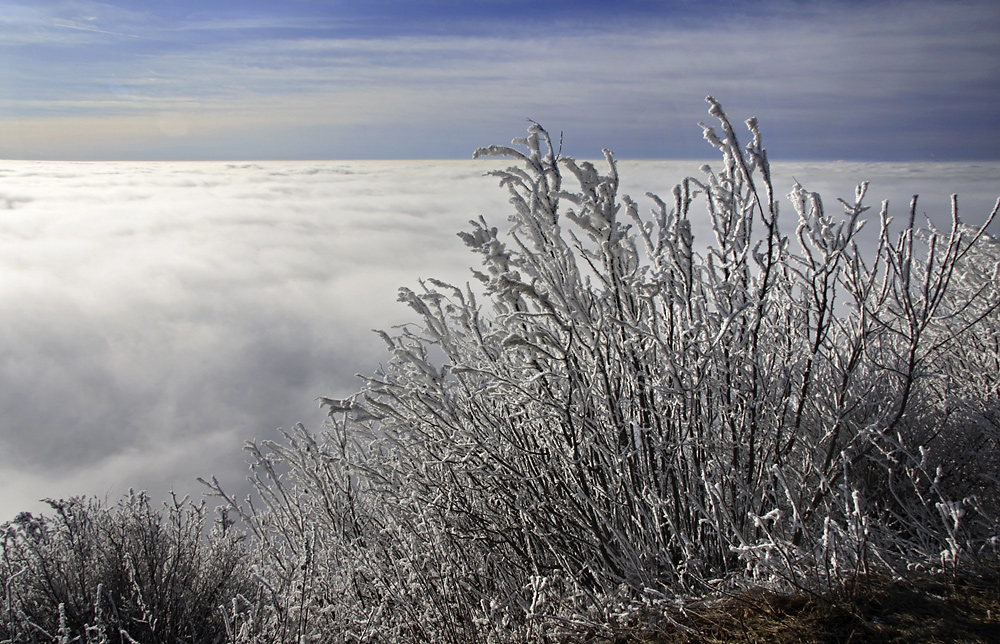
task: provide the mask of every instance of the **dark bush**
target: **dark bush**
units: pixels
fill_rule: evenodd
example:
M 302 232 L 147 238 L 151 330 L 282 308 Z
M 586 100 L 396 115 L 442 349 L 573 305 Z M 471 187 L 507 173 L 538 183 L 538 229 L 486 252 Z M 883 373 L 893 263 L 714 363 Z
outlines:
M 54 514 L 36 517 L 26 512 L 2 527 L 0 577 L 6 592 L 0 618 L 0 636 L 10 641 L 138 642 L 142 644 L 168 644 L 222 641 L 228 639 L 226 617 L 236 596 L 254 596 L 255 588 L 248 569 L 244 536 L 223 519 L 208 527 L 205 506 L 174 499 L 162 509 L 154 509 L 145 493 L 131 493 L 111 508 L 93 499 L 48 500 Z

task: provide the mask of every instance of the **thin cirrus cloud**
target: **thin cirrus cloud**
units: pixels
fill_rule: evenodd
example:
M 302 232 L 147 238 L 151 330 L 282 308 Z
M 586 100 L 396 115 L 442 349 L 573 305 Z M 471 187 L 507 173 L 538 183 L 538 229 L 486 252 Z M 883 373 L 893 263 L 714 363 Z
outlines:
M 389 357 L 373 330 L 415 320 L 396 299 L 396 289 L 430 276 L 464 284 L 477 260 L 454 235 L 478 214 L 502 228 L 509 210 L 504 191 L 484 172 L 504 162 L 482 161 L 84 163 L 0 161 L 0 406 L 0 521 L 41 508 L 37 500 L 78 495 L 117 496 L 132 486 L 161 499 L 172 488 L 184 495 L 202 492 L 195 478 L 215 475 L 236 494 L 246 490 L 240 446 L 250 438 L 276 438 L 276 429 L 300 422 L 318 431 L 324 418 L 314 399 L 318 396 L 345 397 L 360 387 L 356 374 L 370 374 Z M 775 163 L 776 189 L 786 194 L 795 179 L 824 195 L 832 212 L 836 196 L 851 197 L 857 181 L 871 179 L 870 205 L 889 197 L 892 215 L 904 215 L 912 193 L 923 192 L 918 211 L 947 222 L 948 193 L 959 192 L 963 216 L 970 223 L 981 222 L 1000 191 L 998 162 L 935 164 L 836 163 Z M 698 172 L 699 161 L 622 161 L 622 188 L 651 210 L 647 190 L 666 196 L 683 176 Z M 696 240 L 707 246 L 711 235 L 697 205 L 692 216 Z M 782 205 L 787 231 L 794 225 L 789 207 Z
M 552 11 L 512 1 L 504 14 L 488 3 L 416 3 L 424 14 L 385 2 L 351 12 L 336 3 L 318 13 L 297 2 L 283 15 L 251 1 L 240 11 L 156 13 L 133 3 L 109 10 L 108 5 L 76 2 L 30 11 L 23 7 L 2 22 L 8 63 L 0 65 L 9 93 L 0 97 L 0 118 L 10 135 L 0 142 L 0 156 L 79 159 L 462 158 L 484 138 L 492 141 L 528 116 L 575 136 L 579 155 L 593 155 L 603 146 L 635 158 L 693 158 L 702 152 L 696 122 L 703 118 L 703 96 L 714 93 L 733 112 L 757 114 L 768 127 L 772 152 L 787 158 L 907 159 L 911 160 L 996 158 L 1000 100 L 1000 9 L 987 2 L 774 2 L 658 3 L 626 2 L 613 11 L 584 3 L 575 11 L 558 1 Z

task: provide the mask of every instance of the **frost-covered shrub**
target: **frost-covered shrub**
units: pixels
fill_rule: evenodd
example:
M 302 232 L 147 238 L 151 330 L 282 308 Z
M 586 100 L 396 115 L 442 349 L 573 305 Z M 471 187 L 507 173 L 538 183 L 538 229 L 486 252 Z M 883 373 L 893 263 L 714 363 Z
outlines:
M 722 131 L 703 125 L 705 137 L 722 155 L 722 163 L 680 183 L 668 201 L 651 194 L 651 217 L 619 189 L 617 165 L 609 152 L 604 169 L 560 155 L 544 129 L 533 124 L 527 137 L 476 154 L 511 158 L 519 165 L 493 173 L 509 192 L 513 211 L 506 233 L 480 218 L 460 237 L 482 259 L 475 288 L 429 280 L 399 293 L 419 321 L 383 335 L 391 360 L 350 400 L 321 399 L 331 419 L 319 436 L 298 427 L 281 441 L 249 445 L 259 501 L 237 510 L 265 546 L 258 567 L 275 600 L 269 623 L 280 639 L 316 635 L 331 641 L 523 640 L 560 625 L 587 625 L 621 604 L 709 590 L 719 583 L 832 588 L 856 573 L 981 562 L 997 539 L 998 245 L 982 229 L 968 229 L 954 216 L 950 231 L 917 230 L 915 201 L 901 230 L 893 231 L 887 202 L 881 207 L 877 249 L 867 257 L 858 249 L 867 183 L 833 216 L 818 195 L 795 184 L 785 230 L 757 123 L 747 121 L 752 141 L 743 149 L 718 102 L 708 99 Z M 714 234 L 705 253 L 696 250 L 690 221 L 707 216 Z
M 246 568 L 244 538 L 224 521 L 206 534 L 206 508 L 175 499 L 162 510 L 152 508 L 147 495 L 131 493 L 113 507 L 80 498 L 50 502 L 54 515 L 37 517 L 25 512 L 0 528 L 0 579 L 5 589 L 0 614 L 0 639 L 13 642 L 136 642 L 140 644 L 227 641 L 227 613 L 237 598 L 254 597 L 255 586 Z

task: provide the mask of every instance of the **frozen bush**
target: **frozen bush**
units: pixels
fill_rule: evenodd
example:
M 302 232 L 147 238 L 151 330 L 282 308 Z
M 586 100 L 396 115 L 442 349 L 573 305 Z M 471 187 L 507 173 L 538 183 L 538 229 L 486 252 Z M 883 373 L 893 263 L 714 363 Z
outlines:
M 244 538 L 224 520 L 206 534 L 206 508 L 175 499 L 162 510 L 153 509 L 146 494 L 131 493 L 113 507 L 80 498 L 50 502 L 54 515 L 36 517 L 25 512 L 2 528 L 0 576 L 5 591 L 0 619 L 0 637 L 10 642 L 137 642 L 141 644 L 224 641 L 228 636 L 225 612 L 236 597 L 253 596 L 254 585 L 246 568 Z
M 998 247 L 982 227 L 970 230 L 959 222 L 955 203 L 950 231 L 918 230 L 915 199 L 901 229 L 893 230 L 887 202 L 880 209 L 877 249 L 867 258 L 859 250 L 867 183 L 833 216 L 820 196 L 797 184 L 791 190 L 791 235 L 779 225 L 779 205 L 756 120 L 749 120 L 750 142 L 744 149 L 717 101 L 708 99 L 721 131 L 703 125 L 705 139 L 722 154 L 721 165 L 681 182 L 667 201 L 651 194 L 651 216 L 620 191 L 617 165 L 609 152 L 604 169 L 560 155 L 546 131 L 533 123 L 527 137 L 475 153 L 513 159 L 518 165 L 495 173 L 514 209 L 506 233 L 480 218 L 460 237 L 482 259 L 475 288 L 428 280 L 399 293 L 419 321 L 383 335 L 391 360 L 350 400 L 321 399 L 331 418 L 318 436 L 299 426 L 281 441 L 250 445 L 258 503 L 244 507 L 228 499 L 264 546 L 260 569 L 275 599 L 272 624 L 282 639 L 322 634 L 329 641 L 424 641 L 523 640 L 566 627 L 588 627 L 616 606 L 655 597 L 705 593 L 721 584 L 830 589 L 859 572 L 982 563 L 997 539 Z M 704 253 L 695 250 L 690 217 L 707 217 L 714 235 Z

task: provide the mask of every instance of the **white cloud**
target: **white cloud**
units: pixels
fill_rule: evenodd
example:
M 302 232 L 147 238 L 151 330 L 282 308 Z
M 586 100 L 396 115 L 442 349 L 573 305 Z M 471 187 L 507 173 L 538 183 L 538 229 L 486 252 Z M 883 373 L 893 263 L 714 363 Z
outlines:
M 454 234 L 480 213 L 502 228 L 507 216 L 506 194 L 484 173 L 493 162 L 72 163 L 0 161 L 0 438 L 0 521 L 41 498 L 88 494 L 116 496 L 131 486 L 162 496 L 171 484 L 184 493 L 199 492 L 193 478 L 215 474 L 235 489 L 242 479 L 241 442 L 252 437 L 274 437 L 275 428 L 301 421 L 315 430 L 323 420 L 315 396 L 343 397 L 358 388 L 355 373 L 370 373 L 385 357 L 383 344 L 369 330 L 413 319 L 396 300 L 396 288 L 427 276 L 464 281 L 476 260 Z M 900 215 L 913 192 L 922 192 L 921 211 L 946 215 L 949 192 L 959 191 L 964 215 L 971 223 L 980 222 L 999 191 L 1000 164 L 838 164 L 776 164 L 777 190 L 787 192 L 794 176 L 833 204 L 836 196 L 852 196 L 855 182 L 871 178 L 871 204 L 888 195 Z M 622 189 L 640 200 L 649 189 L 665 196 L 685 173 L 697 172 L 697 162 L 625 162 L 621 162 Z M 695 232 L 707 236 L 703 222 L 695 220 Z
M 318 395 L 345 395 L 357 387 L 356 373 L 373 370 L 372 355 L 381 344 L 369 329 L 406 316 L 395 300 L 395 288 L 422 275 L 465 275 L 465 255 L 454 233 L 475 210 L 496 210 L 504 200 L 481 175 L 483 164 L 267 164 L 233 168 L 223 164 L 81 164 L 0 162 L 5 189 L 0 202 L 13 204 L 0 218 L 0 304 L 6 313 L 0 325 L 0 407 L 3 411 L 2 469 L 8 479 L 44 470 L 51 480 L 38 495 L 104 494 L 105 486 L 89 484 L 97 477 L 117 491 L 132 483 L 119 454 L 130 453 L 155 462 L 164 445 L 199 443 L 195 437 L 238 437 L 210 459 L 203 451 L 190 460 L 202 471 L 141 468 L 143 481 L 163 486 L 165 472 L 180 486 L 217 465 L 231 482 L 241 463 L 240 441 L 302 420 L 315 427 L 323 417 L 312 401 Z M 30 499 L 7 495 L 4 511 Z

